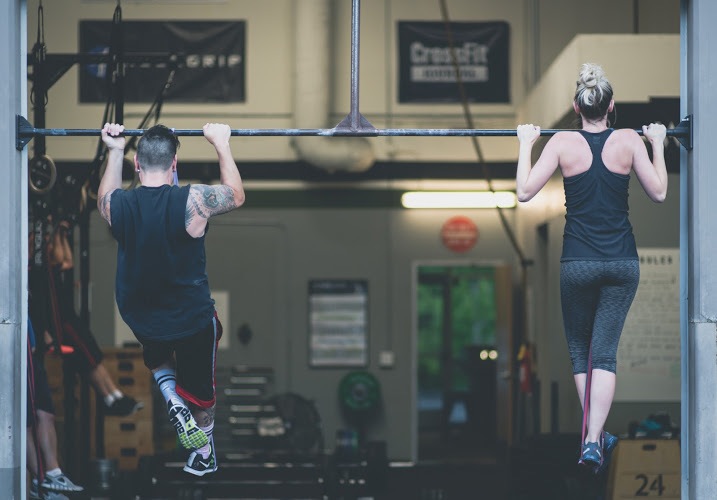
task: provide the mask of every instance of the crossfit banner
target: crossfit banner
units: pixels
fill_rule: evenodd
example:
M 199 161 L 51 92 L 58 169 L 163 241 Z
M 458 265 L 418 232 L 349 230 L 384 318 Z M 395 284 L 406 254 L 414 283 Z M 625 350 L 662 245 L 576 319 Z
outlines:
M 398 25 L 399 47 L 399 103 L 435 103 L 460 102 L 461 98 L 446 27 L 443 22 L 419 22 L 399 21 Z M 460 75 L 468 101 L 478 103 L 510 103 L 509 56 L 509 25 L 505 22 L 493 22 L 473 23 L 450 23 L 451 38 L 460 70 Z
M 167 82 L 172 68 L 177 68 L 166 95 L 166 100 L 185 103 L 232 102 L 245 102 L 245 21 L 121 21 L 122 54 L 126 54 L 123 93 L 125 102 L 153 102 Z M 96 21 L 82 20 L 80 24 L 80 53 L 108 53 L 121 50 L 113 35 L 113 25 L 111 21 Z M 107 77 L 107 64 L 81 64 L 79 82 L 81 103 L 106 102 L 110 92 Z M 167 62 L 134 60 L 129 54 L 167 55 Z

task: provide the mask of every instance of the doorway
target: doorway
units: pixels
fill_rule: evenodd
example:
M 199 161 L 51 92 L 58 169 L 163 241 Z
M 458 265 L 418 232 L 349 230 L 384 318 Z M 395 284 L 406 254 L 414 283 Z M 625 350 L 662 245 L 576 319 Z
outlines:
M 510 424 L 502 421 L 510 415 L 510 366 L 510 322 L 511 300 L 509 267 L 493 265 L 457 263 L 420 264 L 416 268 L 416 296 L 417 354 L 416 365 L 417 409 L 417 452 L 419 461 L 474 460 L 494 460 L 498 444 L 509 440 Z

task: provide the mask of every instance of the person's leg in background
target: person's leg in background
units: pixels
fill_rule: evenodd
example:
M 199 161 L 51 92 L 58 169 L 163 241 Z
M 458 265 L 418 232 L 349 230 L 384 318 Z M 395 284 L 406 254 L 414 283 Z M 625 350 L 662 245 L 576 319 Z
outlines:
M 65 314 L 63 326 L 64 339 L 75 349 L 81 364 L 82 370 L 86 372 L 90 382 L 97 394 L 105 403 L 105 414 L 112 416 L 128 416 L 143 408 L 144 403 L 124 394 L 117 386 L 103 363 L 103 354 L 94 337 L 90 331 L 80 327 L 79 318 L 73 315 Z
M 55 423 L 54 410 L 42 356 L 32 356 L 28 357 L 32 364 L 32 377 L 28 382 L 28 422 L 27 445 L 27 465 L 32 477 L 30 492 L 30 498 L 37 499 L 53 499 L 66 498 L 61 493 L 81 492 L 84 488 L 73 483 L 61 470 L 58 457 L 57 437 Z

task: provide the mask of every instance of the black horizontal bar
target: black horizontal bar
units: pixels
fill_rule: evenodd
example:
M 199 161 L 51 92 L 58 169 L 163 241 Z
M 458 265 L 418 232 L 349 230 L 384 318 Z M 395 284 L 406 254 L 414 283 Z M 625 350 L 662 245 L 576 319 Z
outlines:
M 331 128 L 307 129 L 231 129 L 231 136 L 317 136 L 366 137 L 389 136 L 432 136 L 436 137 L 463 136 L 491 137 L 498 136 L 517 136 L 517 129 L 377 129 L 372 127 L 352 128 L 341 126 Z M 19 145 L 22 138 L 27 139 L 38 136 L 100 136 L 101 129 L 34 128 L 23 118 L 18 116 L 17 132 Z M 667 137 L 687 138 L 691 137 L 690 128 L 690 116 L 673 129 L 667 129 Z M 203 136 L 203 129 L 174 129 L 174 133 L 178 136 Z M 124 129 L 124 136 L 142 136 L 145 129 Z M 541 129 L 540 136 L 550 136 L 570 129 Z M 642 129 L 634 129 L 638 134 L 642 135 Z M 22 141 L 24 146 L 27 141 Z
M 349 136 L 366 137 L 389 136 L 516 136 L 516 129 L 363 129 L 346 130 L 332 129 L 231 129 L 231 136 Z M 98 136 L 102 133 L 100 129 L 83 129 L 39 128 L 20 128 L 20 136 L 24 137 L 47 136 Z M 176 136 L 203 136 L 203 129 L 173 129 Z M 144 135 L 145 129 L 124 129 L 123 136 L 139 136 Z M 550 136 L 562 131 L 567 131 L 571 129 L 541 129 L 540 136 Z M 667 129 L 667 137 L 680 137 L 685 134 L 677 129 Z M 642 135 L 642 130 L 634 129 L 637 133 Z

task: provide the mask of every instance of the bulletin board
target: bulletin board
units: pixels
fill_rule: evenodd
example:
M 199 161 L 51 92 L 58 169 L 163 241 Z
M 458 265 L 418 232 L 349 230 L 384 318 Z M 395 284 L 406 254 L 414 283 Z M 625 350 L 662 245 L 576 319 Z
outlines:
M 348 280 L 340 279 L 320 280 L 309 280 L 308 288 L 309 306 L 308 310 L 309 320 L 309 366 L 314 367 L 365 367 L 368 363 L 368 283 L 364 280 Z

